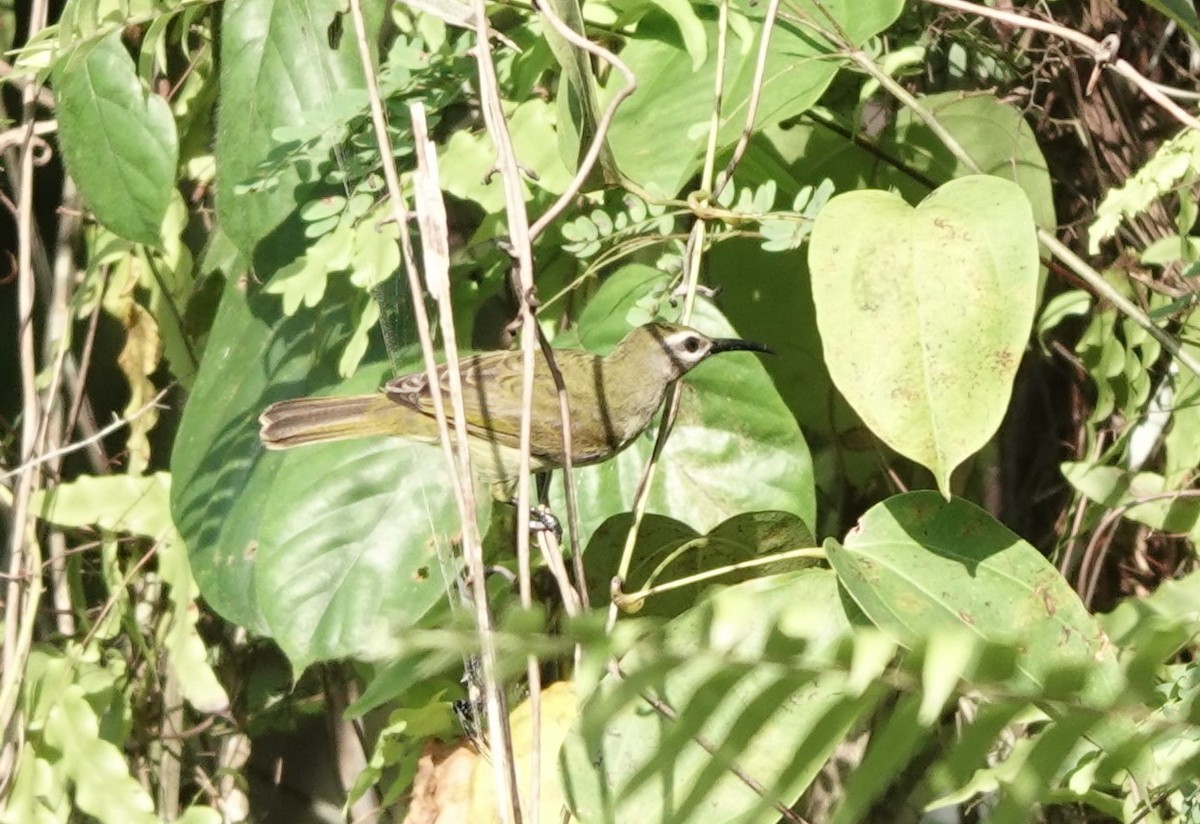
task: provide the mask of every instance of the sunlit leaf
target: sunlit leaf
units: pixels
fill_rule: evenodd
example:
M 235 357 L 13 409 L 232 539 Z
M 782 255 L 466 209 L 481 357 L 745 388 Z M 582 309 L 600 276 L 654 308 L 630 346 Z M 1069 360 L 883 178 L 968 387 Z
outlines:
M 133 241 L 154 246 L 161 245 L 161 224 L 174 192 L 178 146 L 174 119 L 167 101 L 143 89 L 119 31 L 101 39 L 78 46 L 53 74 L 60 140 L 69 171 L 96 217 L 113 232 Z
M 837 387 L 871 430 L 895 450 L 931 469 L 943 494 L 950 495 L 950 472 L 991 438 L 1002 420 L 1036 308 L 1038 252 L 1028 200 L 1017 185 L 994 177 L 974 176 L 947 183 L 913 209 L 893 192 L 857 191 L 834 197 L 818 215 L 809 251 L 817 320 L 829 370 Z

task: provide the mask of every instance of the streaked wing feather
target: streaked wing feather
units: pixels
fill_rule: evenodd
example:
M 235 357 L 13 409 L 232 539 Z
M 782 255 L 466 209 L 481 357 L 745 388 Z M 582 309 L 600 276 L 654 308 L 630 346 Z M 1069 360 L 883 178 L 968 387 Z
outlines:
M 469 432 L 478 437 L 489 438 L 499 445 L 514 448 L 519 448 L 522 404 L 523 359 L 520 352 L 495 352 L 465 358 L 461 363 L 464 408 Z M 436 414 L 426 374 L 419 372 L 393 379 L 384 388 L 388 396 L 431 417 Z M 555 384 L 540 353 L 535 358 L 534 398 L 533 402 L 534 420 L 549 420 L 559 417 L 559 408 Z M 439 386 L 448 418 L 452 424 L 455 416 L 451 407 L 448 371 L 444 364 L 438 368 Z M 582 352 L 563 350 L 555 354 L 561 370 L 567 361 L 582 358 L 592 361 L 595 356 Z M 536 437 L 532 454 L 552 458 L 561 450 L 561 445 L 538 444 Z

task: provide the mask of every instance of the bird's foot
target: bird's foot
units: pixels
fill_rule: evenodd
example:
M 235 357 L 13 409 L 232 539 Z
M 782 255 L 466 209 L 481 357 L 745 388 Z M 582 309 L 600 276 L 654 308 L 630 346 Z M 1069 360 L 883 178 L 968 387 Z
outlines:
M 556 541 L 561 543 L 563 533 L 560 521 L 545 504 L 538 504 L 530 509 L 530 531 L 534 534 L 544 531 L 550 532 L 554 537 Z
M 538 503 L 529 508 L 529 530 L 531 534 L 535 535 L 541 532 L 550 532 L 560 543 L 563 536 L 562 524 L 545 503 Z M 517 498 L 508 498 L 507 503 L 515 508 L 519 506 Z

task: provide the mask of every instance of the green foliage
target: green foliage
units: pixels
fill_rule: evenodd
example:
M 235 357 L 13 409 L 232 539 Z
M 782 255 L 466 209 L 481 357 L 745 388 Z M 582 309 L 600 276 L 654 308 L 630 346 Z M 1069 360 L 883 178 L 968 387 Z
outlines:
M 673 196 L 700 167 L 705 135 L 713 115 L 711 95 L 717 70 L 717 52 L 711 49 L 703 64 L 695 68 L 674 22 L 661 15 L 648 15 L 639 22 L 636 35 L 620 55 L 639 80 L 639 92 L 620 109 L 608 138 L 621 171 L 644 188 L 660 195 Z M 773 29 L 756 123 L 778 123 L 811 108 L 835 76 L 838 64 L 829 58 L 834 48 L 804 23 L 828 20 L 857 45 L 880 32 L 900 14 L 901 2 L 856 3 L 851 0 L 797 4 L 797 22 L 781 22 Z M 717 139 L 720 150 L 734 145 L 745 125 L 756 60 L 755 32 L 761 30 L 764 6 L 750 3 L 731 4 L 731 30 L 719 33 L 708 8 L 699 15 L 710 44 L 720 36 L 730 39 L 725 60 L 723 96 L 731 104 L 719 112 Z M 602 104 L 622 86 L 622 78 L 614 74 L 601 92 Z
M 59 123 L 68 169 L 101 222 L 123 238 L 153 246 L 161 246 L 161 226 L 173 193 L 178 150 L 175 122 L 168 104 L 158 95 L 146 93 L 135 73 L 134 65 L 116 32 L 106 37 L 76 49 L 58 66 L 54 78 Z
M 582 821 L 625 821 L 636 815 L 652 821 L 766 821 L 772 803 L 792 804 L 852 725 L 867 712 L 878 692 L 871 681 L 815 671 L 837 651 L 833 641 L 850 627 L 839 602 L 836 578 L 827 571 L 810 570 L 732 586 L 666 625 L 622 658 L 622 678 L 608 677 L 587 703 L 561 754 L 562 781 L 572 812 Z M 735 764 L 768 789 L 761 797 L 727 768 Z M 821 628 L 803 641 L 789 637 L 783 626 Z M 661 715 L 647 701 L 667 708 Z
M 1145 211 L 1151 204 L 1169 193 L 1188 190 L 1194 177 L 1194 170 L 1200 159 L 1200 134 L 1193 130 L 1185 130 L 1159 147 L 1155 155 L 1120 187 L 1111 189 L 1097 208 L 1096 219 L 1089 229 L 1089 251 L 1094 253 L 1099 250 L 1100 244 L 1114 235 L 1124 221 Z
M 523 243 L 516 205 L 534 222 L 555 204 L 564 208 L 532 242 L 540 327 L 553 345 L 607 353 L 632 328 L 658 318 L 765 342 L 777 355 L 723 354 L 687 374 L 668 438 L 661 418 L 615 459 L 573 472 L 587 612 L 577 616 L 538 556 L 532 579 L 513 551 L 513 513 L 477 490 L 500 684 L 511 704 L 521 793 L 540 758 L 542 820 L 556 820 L 560 798 L 579 822 L 898 820 L 953 806 L 994 822 L 1081 820 L 1200 822 L 1196 572 L 1200 399 L 1195 321 L 1197 135 L 1187 129 L 1112 157 L 1113 134 L 1142 134 L 1162 113 L 1135 108 L 1137 127 L 1092 135 L 1098 115 L 1065 95 L 1027 37 L 922 3 L 834 0 L 772 4 L 625 0 L 487 5 L 496 81 L 480 71 L 472 4 L 451 0 L 368 6 L 362 43 L 346 3 L 67 1 L 56 22 L 15 47 L 12 80 L 51 84 L 32 111 L 39 157 L 60 155 L 79 200 L 42 195 L 29 213 L 35 247 L 14 277 L 35 291 L 37 345 L 12 347 L 42 400 L 14 396 L 3 410 L 4 509 L 39 519 L 12 528 L 0 726 L 21 732 L 0 747 L 0 822 L 249 820 L 287 813 L 259 808 L 254 784 L 274 741 L 326 711 L 341 743 L 362 741 L 362 770 L 325 799 L 356 820 L 377 802 L 396 820 L 439 798 L 424 780 L 475 799 L 462 820 L 493 820 L 488 754 L 466 779 L 436 772 L 433 741 L 478 732 L 481 641 L 460 578 L 463 527 L 440 449 L 395 439 L 357 440 L 269 454 L 258 441 L 258 415 L 276 399 L 370 392 L 395 373 L 422 370 L 405 261 L 444 254 L 461 348 L 502 348 L 516 312 L 507 245 Z M 449 239 L 391 219 L 388 166 L 411 200 L 418 156 L 410 105 L 425 107 L 450 223 Z M 1166 45 L 1127 51 L 1167 55 L 1154 76 L 1182 72 L 1197 25 L 1188 3 L 1158 0 L 1127 11 Z M 1069 237 L 1086 226 L 1089 260 L 1064 290 L 1036 231 Z M 24 219 L 23 122 L 4 111 L 5 201 Z M 627 77 L 552 27 L 548 14 L 619 56 L 638 82 L 606 128 L 601 118 Z M 372 61 L 392 152 L 379 150 L 360 45 Z M 549 682 L 536 760 L 529 698 L 531 665 Z M 555 480 L 548 503 L 566 526 L 566 485 Z M 599 137 L 598 165 L 572 189 L 583 156 Z M 1076 134 L 1090 161 L 1065 163 Z M 520 170 L 504 166 L 504 126 Z M 126 426 L 97 432 L 118 409 Z M 1149 156 L 1126 180 L 1113 171 Z

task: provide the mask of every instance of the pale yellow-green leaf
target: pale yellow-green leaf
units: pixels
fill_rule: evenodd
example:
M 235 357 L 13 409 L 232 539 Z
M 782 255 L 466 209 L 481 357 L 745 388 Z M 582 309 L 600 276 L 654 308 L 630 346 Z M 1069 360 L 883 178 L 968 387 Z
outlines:
M 158 824 L 153 802 L 141 785 L 129 773 L 123 750 L 115 744 L 100 737 L 99 719 L 78 685 L 72 684 L 64 690 L 51 710 L 44 729 L 44 737 L 47 744 L 59 750 L 74 788 L 74 803 L 80 811 L 106 824 Z
M 968 176 L 943 185 L 913 209 L 897 193 L 859 190 L 832 198 L 816 218 L 809 251 L 813 298 L 825 359 L 834 383 L 870 429 L 893 449 L 930 469 L 944 495 L 950 495 L 950 472 L 991 438 L 1002 420 L 1035 313 L 1039 262 L 1034 222 L 1028 198 L 1017 184 L 995 176 Z
M 159 537 L 173 528 L 169 508 L 170 475 L 165 472 L 139 477 L 125 475 L 103 476 L 82 476 L 77 480 L 57 487 L 49 493 L 39 493 L 34 500 L 35 513 L 45 520 L 61 526 L 76 527 L 95 525 L 107 530 L 127 532 L 150 537 Z
M 494 146 L 486 133 L 474 133 L 468 130 L 455 130 L 437 156 L 443 190 L 457 197 L 474 201 L 489 212 L 500 210 L 505 202 L 502 181 L 496 172 L 496 158 Z M 550 104 L 535 98 L 516 105 L 504 104 L 513 139 L 518 148 L 518 160 L 523 168 L 532 172 L 537 179 L 524 178 L 526 198 L 532 185 L 554 194 L 564 192 L 572 175 L 564 164 L 556 148 L 556 115 Z
M 350 266 L 354 237 L 353 227 L 342 221 L 333 231 L 321 236 L 301 257 L 280 269 L 264 288 L 265 292 L 282 295 L 285 314 L 294 314 L 301 304 L 310 307 L 317 306 L 324 294 L 327 279 L 330 273 L 347 270 Z
M 978 650 L 975 636 L 962 627 L 949 626 L 937 628 L 925 647 L 922 665 L 922 690 L 918 718 L 921 723 L 931 725 L 940 717 L 946 704 L 956 692 L 959 680 L 974 664 Z
M 70 808 L 64 771 L 56 768 L 56 764 L 37 756 L 32 747 L 24 747 L 13 772 L 5 804 L 0 805 L 0 824 L 66 824 Z
M 351 281 L 360 288 L 369 289 L 393 276 L 401 264 L 398 227 L 392 222 L 379 227 L 377 217 L 372 215 L 356 224 L 350 262 Z
M 369 335 L 379 321 L 380 314 L 379 305 L 373 298 L 367 301 L 355 325 L 355 329 L 343 352 L 339 362 L 339 374 L 347 378 L 354 373 L 366 353 L 369 342 Z
M 163 643 L 167 656 L 167 663 L 178 680 L 181 693 L 186 701 L 200 712 L 215 713 L 229 709 L 229 700 L 208 660 L 208 650 L 195 628 L 199 612 L 196 602 L 199 592 L 192 575 L 183 542 L 172 529 L 172 540 L 160 542 L 158 546 L 158 571 L 169 587 L 168 595 L 171 607 Z
M 1158 199 L 1173 192 L 1184 180 L 1185 176 L 1200 167 L 1200 130 L 1185 129 L 1159 147 L 1154 156 L 1118 187 L 1110 190 L 1097 208 L 1096 218 L 1088 229 L 1088 250 L 1090 254 L 1097 254 L 1102 241 L 1114 235 L 1123 221 L 1143 212 Z
M 154 317 L 139 304 L 131 300 L 127 305 L 125 315 L 122 319 L 126 334 L 125 344 L 116 360 L 129 385 L 130 398 L 123 412 L 128 421 L 126 446 L 129 474 L 139 475 L 148 467 L 150 459 L 149 431 L 157 424 L 158 414 L 152 403 L 157 391 L 150 377 L 158 368 L 162 347 L 158 324 Z
M 192 577 L 184 546 L 175 529 L 169 511 L 170 474 L 159 473 L 149 476 L 85 476 L 35 497 L 34 504 L 43 519 L 61 526 L 76 527 L 96 525 L 107 533 L 101 544 L 101 568 L 114 602 L 93 630 L 95 637 L 108 638 L 120 633 L 123 613 L 128 606 L 128 590 L 112 532 L 128 532 L 157 540 L 157 571 L 170 588 L 168 595 L 172 608 L 163 640 L 168 664 L 178 676 L 185 699 L 200 711 L 215 712 L 228 706 L 228 700 L 208 662 L 206 649 L 195 629 L 198 589 Z

